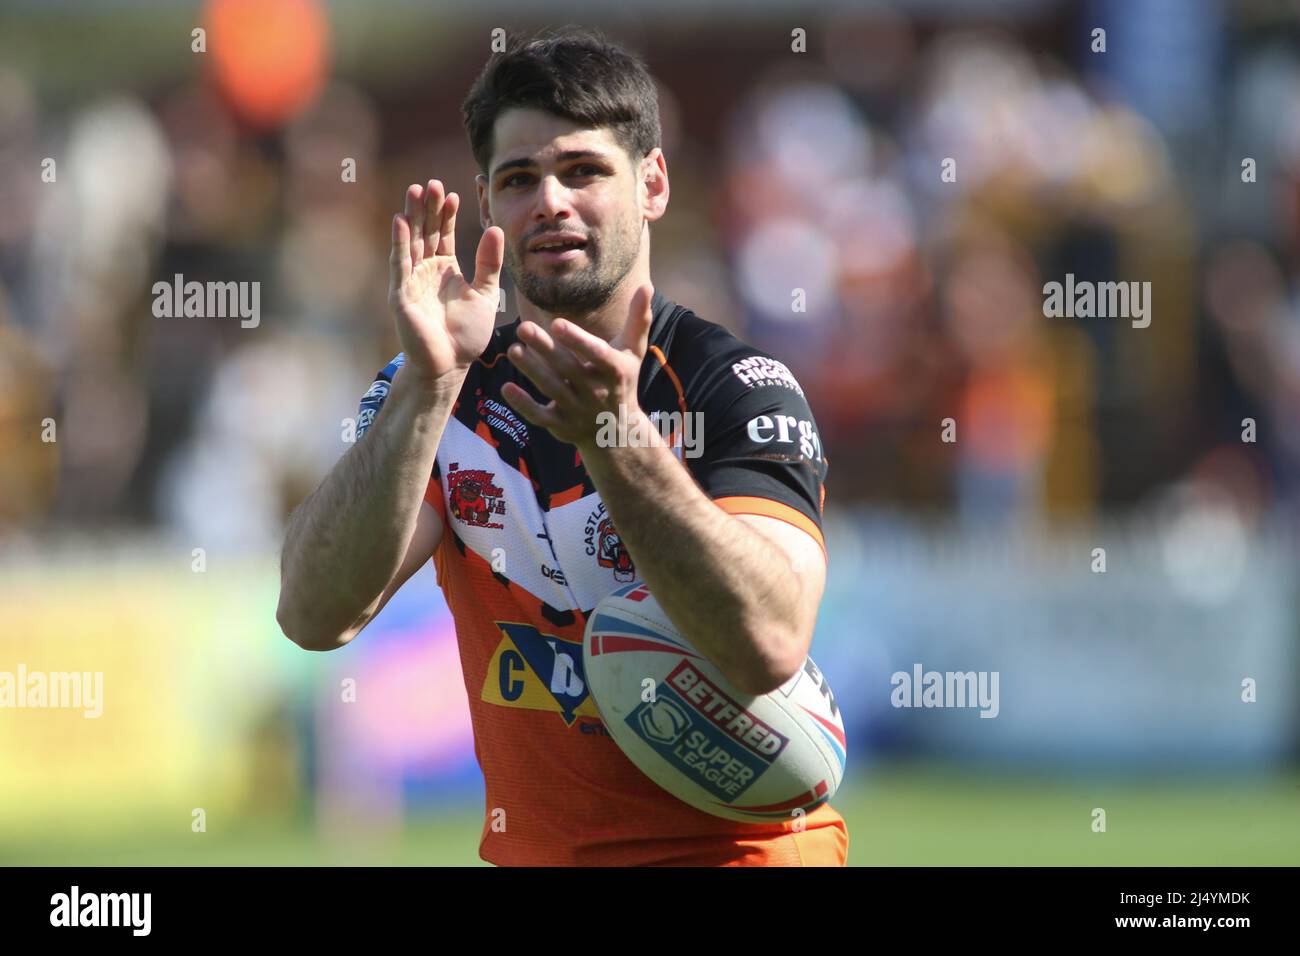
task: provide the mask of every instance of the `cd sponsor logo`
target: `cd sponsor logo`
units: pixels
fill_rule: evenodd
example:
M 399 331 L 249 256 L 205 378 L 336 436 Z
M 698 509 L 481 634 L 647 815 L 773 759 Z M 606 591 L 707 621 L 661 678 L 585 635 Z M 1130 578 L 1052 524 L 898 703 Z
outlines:
M 501 634 L 501 639 L 489 665 L 482 690 L 482 700 L 497 705 L 558 713 L 568 727 L 580 718 L 600 718 L 586 684 L 580 640 L 570 640 L 559 635 L 543 633 L 533 626 L 522 622 L 496 622 Z M 582 733 L 600 733 L 583 729 Z

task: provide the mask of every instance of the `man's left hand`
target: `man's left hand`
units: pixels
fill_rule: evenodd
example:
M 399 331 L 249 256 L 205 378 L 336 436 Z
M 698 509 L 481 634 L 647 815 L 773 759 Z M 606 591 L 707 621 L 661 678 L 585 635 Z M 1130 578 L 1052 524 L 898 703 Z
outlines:
M 647 350 L 648 337 L 653 318 L 651 306 L 653 288 L 645 285 L 634 294 L 625 327 L 609 343 L 559 316 L 552 321 L 550 333 L 534 322 L 521 322 L 517 342 L 509 347 L 508 358 L 552 401 L 544 407 L 519 386 L 508 382 L 501 391 L 505 400 L 529 422 L 549 430 L 557 439 L 574 445 L 583 453 L 595 446 L 603 412 L 623 416 L 622 421 L 633 422 L 640 417 L 637 389 L 641 365 Z

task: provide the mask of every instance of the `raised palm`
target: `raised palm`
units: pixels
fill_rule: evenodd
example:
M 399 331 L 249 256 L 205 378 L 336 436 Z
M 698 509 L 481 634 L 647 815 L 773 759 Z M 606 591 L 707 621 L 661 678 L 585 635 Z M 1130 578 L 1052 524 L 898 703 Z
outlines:
M 497 226 L 487 229 L 479 243 L 473 282 L 464 279 L 455 256 L 454 228 L 460 198 L 455 192 L 444 195 L 442 183 L 434 179 L 424 186 L 408 186 L 404 213 L 394 217 L 390 263 L 389 303 L 394 313 L 407 367 L 432 380 L 468 367 L 486 348 L 495 325 L 505 236 Z

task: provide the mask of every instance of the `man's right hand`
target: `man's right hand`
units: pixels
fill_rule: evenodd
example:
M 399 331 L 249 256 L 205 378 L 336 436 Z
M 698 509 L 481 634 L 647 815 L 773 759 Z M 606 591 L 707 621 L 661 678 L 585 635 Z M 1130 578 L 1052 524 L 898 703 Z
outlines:
M 457 192 L 444 195 L 442 182 L 433 179 L 424 186 L 411 185 L 406 192 L 405 211 L 393 218 L 389 303 L 395 315 L 399 337 L 405 356 L 407 373 L 434 382 L 450 374 L 463 373 L 487 347 L 495 324 L 504 247 L 504 233 L 496 226 L 486 229 L 477 249 L 474 281 L 469 283 L 462 274 L 455 256 L 454 231 L 459 199 Z

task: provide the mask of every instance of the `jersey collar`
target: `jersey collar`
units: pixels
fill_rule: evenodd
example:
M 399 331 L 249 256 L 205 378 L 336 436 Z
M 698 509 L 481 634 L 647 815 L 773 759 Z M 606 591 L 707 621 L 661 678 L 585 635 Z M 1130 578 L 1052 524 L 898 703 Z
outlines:
M 662 346 L 668 338 L 673 317 L 679 306 L 656 289 L 651 301 L 652 323 L 647 342 L 647 347 L 657 345 Z M 516 316 L 515 320 L 508 326 L 499 327 L 499 331 L 508 329 L 509 341 L 515 340 L 519 326 L 522 322 L 522 316 Z

